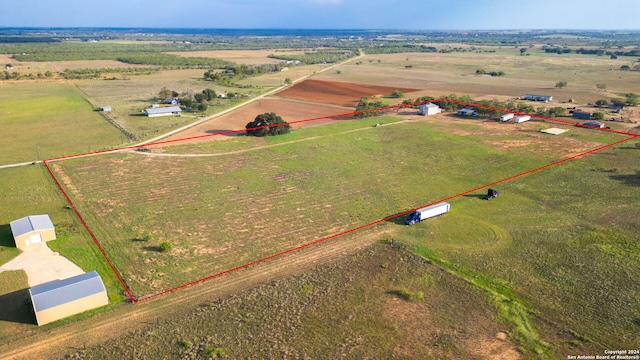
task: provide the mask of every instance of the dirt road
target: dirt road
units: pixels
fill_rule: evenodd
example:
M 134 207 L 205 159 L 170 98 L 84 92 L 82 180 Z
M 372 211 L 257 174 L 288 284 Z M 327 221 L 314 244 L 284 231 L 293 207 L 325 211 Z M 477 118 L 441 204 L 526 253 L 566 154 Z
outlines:
M 119 308 L 85 319 L 44 331 L 32 336 L 14 341 L 0 346 L 0 354 L 3 359 L 53 359 L 105 341 L 152 324 L 163 319 L 180 316 L 203 304 L 236 294 L 261 284 L 268 283 L 274 280 L 302 272 L 357 252 L 384 237 L 384 224 L 358 233 L 332 239 L 326 242 L 241 270 L 237 271 L 186 289 L 137 304 L 128 304 Z

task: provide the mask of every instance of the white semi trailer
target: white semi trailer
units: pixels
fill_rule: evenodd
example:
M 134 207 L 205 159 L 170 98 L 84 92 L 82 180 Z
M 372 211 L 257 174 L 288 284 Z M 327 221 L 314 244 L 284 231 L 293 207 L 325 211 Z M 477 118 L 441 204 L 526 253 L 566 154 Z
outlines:
M 500 121 L 506 122 L 507 121 L 514 118 L 515 115 L 512 113 L 507 113 L 500 116 Z
M 450 204 L 446 202 L 442 202 L 433 205 L 416 210 L 409 214 L 409 215 L 405 221 L 405 225 L 411 225 L 429 218 L 442 215 L 450 210 Z
M 527 121 L 529 121 L 531 118 L 531 116 L 527 115 L 523 116 L 519 116 L 515 118 L 515 123 L 521 123 Z

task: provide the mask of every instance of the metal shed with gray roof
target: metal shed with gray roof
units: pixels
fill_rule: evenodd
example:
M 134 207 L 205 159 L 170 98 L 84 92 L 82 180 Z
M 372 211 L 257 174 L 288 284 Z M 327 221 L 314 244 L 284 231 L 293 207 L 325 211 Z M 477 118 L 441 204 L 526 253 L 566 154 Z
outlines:
M 56 239 L 55 229 L 53 224 L 48 215 L 32 215 L 10 222 L 10 226 L 14 239 L 17 248 L 23 249 L 33 244 L 50 241 Z
M 100 277 L 95 270 L 94 271 L 61 280 L 56 280 L 38 285 L 29 289 L 31 300 L 38 325 L 42 325 L 108 304 L 108 299 L 106 289 Z
M 177 115 L 181 115 L 179 114 L 183 111 L 182 110 L 179 106 L 173 106 L 169 107 L 161 107 L 145 109 L 144 111 L 146 116 L 151 117 L 166 116 Z

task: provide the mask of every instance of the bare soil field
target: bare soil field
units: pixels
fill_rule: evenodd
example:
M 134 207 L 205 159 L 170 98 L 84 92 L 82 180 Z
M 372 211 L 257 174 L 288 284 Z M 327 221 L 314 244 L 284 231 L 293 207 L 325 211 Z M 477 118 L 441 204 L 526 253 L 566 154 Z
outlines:
M 273 112 L 280 116 L 287 122 L 334 115 L 344 113 L 353 112 L 352 108 L 329 105 L 315 104 L 298 101 L 294 101 L 283 99 L 266 98 L 250 104 L 238 110 L 189 129 L 167 139 L 170 140 L 182 139 L 209 134 L 214 134 L 218 132 L 245 128 L 246 124 L 254 120 L 257 115 L 264 113 Z M 297 124 L 293 126 L 293 129 L 329 124 L 340 120 L 338 119 L 329 119 Z M 227 136 L 214 136 L 205 138 L 189 140 L 189 142 L 198 142 L 223 139 Z M 180 142 L 180 144 L 185 144 L 185 142 Z
M 395 90 L 399 90 L 404 93 L 411 93 L 419 90 L 414 88 L 371 85 L 354 83 L 324 81 L 318 80 L 308 80 L 294 85 L 278 93 L 280 97 L 320 103 L 331 104 L 348 107 L 355 107 L 361 97 L 380 97 L 389 95 Z
M 268 55 L 275 54 L 280 55 L 285 53 L 295 55 L 303 55 L 305 51 L 295 50 L 216 50 L 214 51 L 175 52 L 171 52 L 170 54 L 183 57 L 202 57 L 215 58 L 234 62 L 240 64 L 254 65 L 267 64 L 278 64 L 285 61 L 280 59 L 269 58 Z

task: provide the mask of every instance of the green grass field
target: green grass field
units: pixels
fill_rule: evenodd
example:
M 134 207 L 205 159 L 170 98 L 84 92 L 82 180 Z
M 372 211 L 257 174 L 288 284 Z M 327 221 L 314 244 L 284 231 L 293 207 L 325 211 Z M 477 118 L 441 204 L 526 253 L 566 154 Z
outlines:
M 81 93 L 73 86 L 65 83 L 51 82 L 17 82 L 0 84 L 0 123 L 3 130 L 0 136 L 0 140 L 3 144 L 3 150 L 0 154 L 0 165 L 19 162 L 25 162 L 110 148 L 122 143 L 126 140 L 116 128 L 110 124 L 86 102 Z
M 49 214 L 56 228 L 57 240 L 48 242 L 49 247 L 72 261 L 86 271 L 97 270 L 104 282 L 111 302 L 119 303 L 124 297 L 121 285 L 102 257 L 73 212 L 65 207 L 66 201 L 44 167 L 40 165 L 6 169 L 0 170 L 0 196 L 3 200 L 3 205 L 0 209 L 0 265 L 21 254 L 13 242 L 9 222 L 28 215 L 41 214 Z M 35 318 L 31 309 L 22 303 L 29 298 L 26 274 L 21 271 L 0 272 L 0 299 L 3 305 L 0 309 L 0 344 L 15 337 L 28 335 L 35 326 Z M 57 322 L 46 327 L 58 326 L 61 322 Z M 104 307 L 96 311 L 105 311 Z
M 370 123 L 394 121 L 388 118 L 345 123 L 293 132 L 290 140 L 310 139 L 288 143 L 286 136 L 266 140 L 243 137 L 227 141 L 190 145 L 196 149 L 222 153 L 256 146 L 256 141 L 280 145 L 213 157 L 181 158 L 151 157 L 135 154 L 116 154 L 94 159 L 75 159 L 54 164 L 75 202 L 136 295 L 140 296 L 177 285 L 414 207 L 454 194 L 620 139 L 618 135 L 575 129 L 562 136 L 545 136 L 534 130 L 542 126 L 534 124 L 504 133 L 477 121 L 450 121 L 439 124 L 411 121 L 375 128 Z M 416 247 L 418 253 L 452 266 L 453 272 L 484 289 L 495 299 L 509 298 L 516 302 L 505 307 L 496 299 L 499 314 L 514 326 L 514 334 L 527 354 L 561 354 L 574 349 L 587 351 L 613 345 L 622 336 L 630 347 L 636 339 L 637 319 L 627 316 L 639 310 L 634 296 L 640 289 L 624 277 L 637 277 L 640 249 L 637 245 L 637 149 L 627 144 L 499 185 L 502 196 L 489 202 L 480 199 L 480 192 L 451 200 L 453 210 L 444 217 L 406 228 L 399 219 L 379 225 L 370 231 L 392 231 L 399 240 Z M 169 252 L 159 252 L 159 244 L 167 240 L 174 246 Z M 164 149 L 186 151 L 188 144 Z M 353 131 L 356 123 L 362 125 L 362 131 Z M 520 146 L 504 147 L 515 140 Z M 140 241 L 148 233 L 151 239 Z
M 4 169 L 0 171 L 0 181 L 3 185 L 1 192 L 4 206 L 0 210 L 0 264 L 5 263 L 19 254 L 12 237 L 9 223 L 24 216 L 38 214 L 49 214 L 56 229 L 57 240 L 47 242 L 50 248 L 71 260 L 86 271 L 97 270 L 105 283 L 111 301 L 118 301 L 123 298 L 122 289 L 114 275 L 71 209 L 64 208 L 68 204 L 45 168 L 41 164 L 27 167 Z
M 106 81 L 102 79 L 84 80 L 77 81 L 78 87 L 82 90 L 89 101 L 96 107 L 110 105 L 113 110 L 109 115 L 112 119 L 134 135 L 138 140 L 147 139 L 196 121 L 200 117 L 214 114 L 246 101 L 278 86 L 264 86 L 262 77 L 249 78 L 242 81 L 246 88 L 231 86 L 223 86 L 203 79 L 204 70 L 170 70 L 147 75 L 133 76 L 124 80 Z M 204 112 L 183 112 L 180 117 L 173 116 L 150 118 L 143 115 L 143 110 L 149 108 L 151 104 L 160 102 L 157 98 L 159 92 L 164 86 L 181 94 L 196 94 L 207 88 L 214 89 L 218 94 L 227 93 L 238 93 L 245 94 L 249 97 L 239 97 L 231 99 L 217 99 L 210 102 L 208 109 Z
M 631 348 L 640 341 L 638 319 L 640 286 L 638 280 L 640 255 L 638 217 L 638 196 L 640 192 L 640 178 L 638 172 L 637 149 L 625 145 L 546 170 L 500 186 L 501 196 L 489 203 L 470 197 L 456 204 L 456 214 L 423 224 L 405 233 L 405 241 L 420 247 L 418 251 L 468 270 L 467 277 L 492 279 L 486 287 L 498 294 L 504 294 L 504 285 L 517 294 L 516 301 L 527 309 L 541 338 L 553 344 L 556 356 L 577 353 L 597 353 L 604 348 Z

